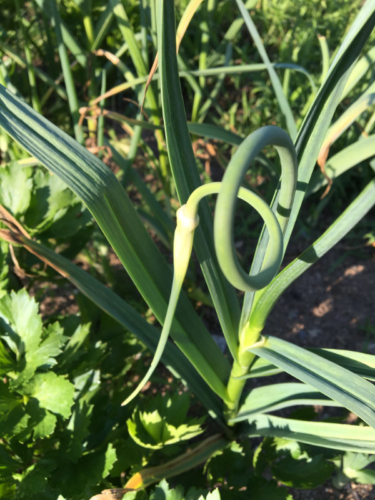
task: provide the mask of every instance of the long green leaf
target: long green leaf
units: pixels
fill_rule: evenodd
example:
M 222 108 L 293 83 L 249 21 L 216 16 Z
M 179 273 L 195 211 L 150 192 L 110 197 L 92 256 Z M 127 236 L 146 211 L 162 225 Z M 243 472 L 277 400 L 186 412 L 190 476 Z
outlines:
M 178 194 L 181 204 L 185 204 L 189 196 L 201 183 L 189 136 L 178 73 L 176 54 L 174 7 L 173 0 L 160 0 L 159 7 L 159 60 L 161 91 L 167 145 L 170 162 Z M 200 204 L 199 214 L 200 223 L 195 232 L 194 246 L 206 280 L 226 339 L 232 355 L 236 356 L 238 341 L 237 334 L 239 315 L 239 306 L 235 291 L 226 280 L 218 264 L 214 247 L 213 236 L 213 223 L 207 201 L 203 200 Z
M 102 13 L 97 22 L 95 26 L 95 38 L 93 44 L 91 48 L 92 51 L 96 50 L 101 45 L 108 30 L 109 29 L 114 18 L 114 15 L 111 3 L 108 2 L 105 9 Z
M 317 348 L 309 348 L 308 350 L 345 368 L 360 376 L 369 380 L 375 381 L 375 356 L 363 353 L 353 351 Z M 257 357 L 252 365 L 249 374 L 240 378 L 253 378 L 258 377 L 271 376 L 282 372 L 283 370 L 265 359 Z
M 326 176 L 333 180 L 335 179 L 351 168 L 357 165 L 363 161 L 372 157 L 375 155 L 375 135 L 372 135 L 352 144 L 327 160 L 325 167 L 325 172 Z M 306 194 L 307 196 L 315 192 L 327 184 L 327 180 L 323 175 L 321 170 L 316 169 L 312 175 Z
M 329 129 L 322 145 L 318 158 L 318 165 L 324 165 L 331 145 L 337 140 L 354 121 L 375 102 L 375 92 L 366 92 L 349 107 L 335 122 Z M 375 90 L 375 83 L 372 86 L 372 91 Z
M 256 63 L 252 64 L 246 64 L 226 66 L 207 68 L 203 70 L 180 70 L 179 74 L 184 77 L 188 75 L 208 77 L 211 76 L 216 76 L 224 73 L 227 75 L 263 71 L 268 69 L 267 65 L 263 63 Z M 271 66 L 275 69 L 281 69 L 292 70 L 304 74 L 308 79 L 314 93 L 316 92 L 316 86 L 312 77 L 306 69 L 299 65 L 292 63 L 272 63 Z
M 241 406 L 238 413 L 229 423 L 233 423 L 246 420 L 252 415 L 262 413 L 266 413 L 297 405 L 343 406 L 342 405 L 330 399 L 312 387 L 301 383 L 281 383 L 258 387 L 252 390 L 246 398 L 244 402 Z
M 172 281 L 172 272 L 147 232 L 133 206 L 118 180 L 107 166 L 68 136 L 35 112 L 0 85 L 0 125 L 18 142 L 44 165 L 63 180 L 82 200 L 91 212 L 137 287 L 154 312 L 159 321 L 163 323 L 167 307 Z M 176 314 L 176 320 L 172 329 L 172 335 L 177 344 L 198 370 L 206 381 L 225 399 L 226 393 L 224 384 L 227 379 L 229 371 L 229 363 L 215 343 L 194 310 L 187 297 L 182 294 Z
M 258 347 L 249 347 L 249 351 L 269 361 L 300 380 L 310 385 L 330 398 L 338 402 L 353 412 L 375 429 L 375 388 L 372 384 L 344 368 L 307 350 L 280 339 L 271 336 L 264 338 L 264 344 Z
M 373 454 L 375 453 L 375 431 L 371 427 L 340 424 L 336 424 L 321 422 L 301 421 L 293 419 L 289 419 L 267 415 L 256 415 L 248 420 L 249 425 L 243 429 L 243 435 L 251 437 L 267 436 L 278 437 L 295 440 L 304 443 L 327 448 Z
M 364 56 L 360 58 L 354 67 L 352 72 L 345 86 L 343 93 L 341 97 L 342 100 L 354 89 L 357 84 L 375 62 L 375 47 L 372 47 Z

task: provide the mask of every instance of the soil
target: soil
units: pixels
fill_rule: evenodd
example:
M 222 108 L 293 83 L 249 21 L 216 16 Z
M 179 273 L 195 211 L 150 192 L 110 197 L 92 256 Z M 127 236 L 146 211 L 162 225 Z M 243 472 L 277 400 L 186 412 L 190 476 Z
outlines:
M 344 261 L 338 264 L 344 252 L 343 247 L 338 246 L 317 262 L 314 266 L 295 281 L 292 285 L 282 296 L 271 313 L 266 325 L 267 334 L 282 337 L 303 347 L 321 347 L 353 350 L 375 354 L 375 250 L 369 248 L 366 254 L 367 258 L 359 260 L 355 255 L 347 255 Z
M 352 483 L 340 490 L 335 489 L 329 486 L 322 486 L 313 490 L 305 491 L 307 490 L 291 490 L 294 500 L 366 500 L 371 500 L 375 499 L 375 492 L 372 485 L 360 485 Z

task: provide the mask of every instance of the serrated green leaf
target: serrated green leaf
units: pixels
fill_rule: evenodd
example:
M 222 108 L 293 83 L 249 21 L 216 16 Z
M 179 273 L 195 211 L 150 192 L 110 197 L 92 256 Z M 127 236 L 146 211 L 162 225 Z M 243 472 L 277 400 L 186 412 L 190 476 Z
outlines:
M 65 183 L 57 176 L 52 176 L 47 172 L 38 169 L 33 179 L 34 185 L 31 196 L 30 205 L 25 214 L 25 221 L 26 225 L 34 230 L 38 229 L 40 230 L 49 225 L 66 213 L 68 207 L 77 199 L 72 191 L 68 189 Z
M 27 414 L 23 405 L 19 403 L 12 409 L 7 413 L 3 415 L 1 419 L 0 432 L 0 437 L 7 436 L 13 437 L 17 435 L 23 431 L 28 425 L 29 415 Z
M 10 455 L 4 445 L 0 443 L 0 477 L 3 481 L 6 478 L 11 478 L 12 474 L 20 468 L 21 464 L 13 458 Z
M 79 324 L 65 345 L 62 353 L 59 359 L 59 368 L 62 368 L 66 370 L 77 360 L 84 354 L 84 350 L 82 347 L 85 341 L 89 334 L 90 330 L 90 324 Z
M 44 329 L 43 335 L 43 339 L 39 346 L 32 356 L 32 361 L 36 367 L 40 367 L 44 369 L 50 368 L 58 363 L 55 359 L 62 351 L 62 347 L 67 339 L 63 335 L 64 332 L 59 323 L 55 322 Z
M 13 360 L 2 342 L 0 340 L 0 375 L 4 375 L 9 372 L 12 371 L 15 367 L 15 361 Z
M 149 453 L 149 451 L 146 451 L 143 447 L 139 447 L 129 436 L 116 445 L 116 450 L 117 460 L 114 465 L 111 471 L 111 476 L 115 477 L 119 476 L 130 468 L 141 469 L 144 458 L 145 455 Z
M 19 476 L 20 483 L 17 488 L 15 500 L 47 500 L 55 493 L 49 485 L 48 480 L 52 470 L 56 467 L 55 463 L 49 460 L 41 459 L 35 464 L 31 466 Z
M 68 456 L 70 460 L 75 461 L 79 459 L 84 451 L 84 439 L 89 435 L 89 425 L 91 421 L 93 406 L 84 401 L 79 400 L 75 405 L 70 419 L 66 429 L 66 438 L 63 439 L 61 446 L 62 452 Z
M 268 481 L 263 478 L 254 478 L 249 481 L 248 486 L 248 490 L 251 491 L 251 500 L 293 500 L 292 496 L 288 492 L 285 488 L 278 487 L 276 481 Z
M 135 412 L 132 420 L 127 420 L 128 430 L 130 435 L 135 442 L 141 446 L 153 449 L 160 449 L 167 445 L 175 444 L 187 440 L 191 439 L 203 432 L 201 425 L 206 418 L 198 419 L 191 419 L 188 424 L 183 424 L 177 427 L 169 424 L 162 418 L 157 410 L 151 413 L 141 412 Z
M 2 169 L 0 179 L 0 198 L 1 204 L 5 206 L 13 215 L 23 214 L 29 206 L 31 197 L 32 183 L 31 174 L 32 176 L 32 169 L 18 164 L 17 162 L 13 162 Z
M 142 406 L 142 410 L 135 410 L 132 418 L 127 421 L 128 428 L 130 435 L 136 443 L 147 448 L 158 449 L 166 445 L 173 444 L 190 439 L 202 433 L 201 426 L 206 418 L 196 419 L 187 419 L 186 416 L 189 406 L 190 398 L 190 394 L 184 393 L 183 394 L 163 397 L 160 395 L 146 402 Z
M 41 318 L 38 312 L 38 306 L 33 298 L 30 297 L 25 290 L 20 290 L 17 294 L 13 293 L 0 299 L 0 314 L 3 319 L 3 327 L 8 335 L 3 335 L 4 340 L 13 348 L 18 356 L 18 364 L 13 371 L 18 371 L 19 375 L 11 381 L 12 388 L 17 388 L 28 381 L 34 374 L 39 367 L 46 369 L 56 364 L 55 357 L 61 353 L 61 347 L 66 339 L 63 337 L 63 332 L 58 323 L 51 325 L 43 331 Z
M 326 461 L 322 455 L 317 455 L 312 458 L 307 459 L 303 458 L 296 460 L 291 457 L 286 457 L 273 464 L 272 469 L 273 476 L 279 481 L 288 486 L 300 489 L 312 489 L 318 487 L 329 479 L 335 469 L 335 467 L 333 463 Z
M 33 433 L 33 440 L 41 439 L 46 437 L 52 434 L 56 426 L 57 419 L 56 416 L 51 413 L 47 410 L 40 407 L 36 399 L 32 398 L 28 403 L 26 407 L 26 412 L 31 417 L 28 422 L 28 426 L 25 432 Z
M 233 487 L 237 489 L 246 486 L 248 481 L 249 463 L 250 455 L 246 453 L 242 446 L 235 442 L 232 442 L 228 447 L 223 450 L 218 452 L 211 457 L 205 465 L 205 469 L 210 486 L 213 487 L 217 484 L 225 484 L 226 487 L 231 488 Z
M 9 387 L 3 380 L 0 380 L 0 421 L 4 414 L 7 414 L 15 407 L 22 402 L 22 399 L 17 395 L 10 392 Z
M 61 415 L 66 418 L 71 414 L 71 408 L 73 404 L 74 386 L 67 380 L 61 376 L 59 376 L 52 372 L 47 372 L 49 373 L 35 375 L 22 389 L 23 394 L 38 400 L 40 407 Z
M 184 500 L 184 493 L 182 488 L 178 487 L 174 489 L 170 489 L 168 484 L 165 479 L 158 484 L 155 489 L 150 496 L 150 500 Z
M 94 486 L 98 485 L 107 477 L 117 458 L 115 449 L 110 443 L 106 448 L 93 451 L 84 455 L 75 463 L 68 461 L 61 463 L 61 469 L 58 475 L 54 475 L 52 483 L 55 488 L 59 490 L 66 498 L 82 498 L 85 496 L 83 492 L 90 486 Z
M 38 311 L 38 306 L 34 299 L 30 297 L 25 289 L 21 289 L 17 294 L 13 290 L 10 295 L 6 295 L 0 299 L 0 336 L 7 342 L 9 346 L 17 355 L 18 359 L 25 353 L 35 351 L 39 344 L 42 333 L 42 321 Z
M 219 500 L 221 499 L 219 490 L 216 488 L 217 489 L 211 492 L 205 497 L 202 494 L 199 498 L 199 500 Z

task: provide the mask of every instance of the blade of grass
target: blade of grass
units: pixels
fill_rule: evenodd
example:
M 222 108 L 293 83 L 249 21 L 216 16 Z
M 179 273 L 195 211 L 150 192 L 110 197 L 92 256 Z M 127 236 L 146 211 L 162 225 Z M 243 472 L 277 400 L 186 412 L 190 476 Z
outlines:
M 111 4 L 107 2 L 105 9 L 101 14 L 94 28 L 95 36 L 94 40 L 91 47 L 92 52 L 100 47 L 113 21 L 114 16 Z
M 329 53 L 329 49 L 326 37 L 321 35 L 318 35 L 318 39 L 321 51 L 322 59 L 322 70 L 320 79 L 320 83 L 324 81 L 329 70 L 330 57 Z
M 125 8 L 119 0 L 110 0 L 117 23 L 124 40 L 128 44 L 129 52 L 137 73 L 138 77 L 147 77 L 148 72 L 139 47 L 130 24 Z M 161 131 L 156 131 L 155 136 L 158 146 L 160 170 L 164 188 L 167 194 L 169 194 L 170 188 L 168 180 L 168 175 L 169 171 L 166 154 L 164 148 L 164 138 Z M 146 95 L 148 105 L 150 108 L 153 121 L 156 125 L 160 125 L 160 115 L 158 103 L 152 85 Z
M 129 154 L 128 159 L 124 159 L 121 154 L 117 151 L 115 147 L 108 143 L 109 147 L 110 147 L 116 162 L 125 173 L 126 170 L 129 179 L 134 185 L 153 214 L 159 221 L 169 236 L 171 241 L 175 227 L 174 223 L 173 223 L 149 189 L 139 174 L 138 171 L 131 166 L 132 158 L 132 153 L 129 149 Z M 134 130 L 133 139 L 137 132 L 135 128 Z
M 204 103 L 199 110 L 198 116 L 198 120 L 200 123 L 203 122 L 212 104 L 216 99 L 223 85 L 225 79 L 226 73 L 221 73 L 223 74 L 218 75 L 218 79 L 214 87 L 210 93 L 208 99 Z M 232 48 L 231 44 L 228 44 L 225 56 L 225 66 L 228 66 L 232 57 Z M 194 121 L 193 118 L 192 116 L 192 121 Z
M 213 139 L 219 140 L 234 145 L 239 146 L 244 138 L 235 133 L 227 130 L 219 126 L 210 124 L 200 123 L 187 123 L 188 130 L 190 134 L 198 135 Z M 122 123 L 124 122 L 142 128 L 150 130 L 164 130 L 163 126 L 144 121 L 142 120 L 129 118 L 119 113 L 107 110 L 103 110 L 103 114 L 109 118 L 113 119 Z

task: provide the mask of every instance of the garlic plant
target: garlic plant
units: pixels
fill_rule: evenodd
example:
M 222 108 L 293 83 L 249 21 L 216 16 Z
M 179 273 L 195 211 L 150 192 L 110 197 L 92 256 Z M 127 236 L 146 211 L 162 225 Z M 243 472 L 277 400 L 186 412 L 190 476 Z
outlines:
M 375 1 L 366 2 L 335 56 L 295 138 L 276 126 L 264 126 L 242 141 L 227 168 L 222 182 L 202 185 L 189 136 L 189 131 L 181 92 L 176 54 L 176 38 L 173 0 L 159 0 L 157 6 L 159 78 L 166 144 L 171 172 L 181 207 L 178 212 L 174 244 L 174 274 L 151 238 L 121 184 L 106 165 L 4 88 L 0 86 L 0 126 L 46 167 L 65 182 L 87 206 L 147 304 L 163 327 L 162 333 L 122 299 L 81 269 L 50 249 L 31 239 L 8 215 L 3 217 L 9 228 L 1 231 L 1 236 L 13 244 L 21 244 L 72 282 L 79 290 L 136 336 L 155 354 L 150 369 L 125 404 L 138 394 L 160 361 L 196 395 L 219 426 L 222 434 L 172 463 L 152 472 L 139 472 L 131 487 L 140 488 L 185 467 L 192 467 L 232 440 L 255 436 L 278 436 L 336 449 L 375 453 L 375 388 L 369 380 L 375 380 L 375 357 L 359 353 L 324 349 L 306 350 L 284 340 L 267 336 L 264 326 L 272 307 L 286 288 L 353 228 L 356 223 L 375 205 L 375 180 L 371 181 L 342 214 L 311 247 L 279 273 L 280 266 L 303 202 L 319 154 L 333 117 L 347 86 L 357 71 L 357 60 L 374 27 Z M 193 245 L 211 296 L 231 357 L 227 357 L 221 352 L 182 289 Z M 265 223 L 249 275 L 238 264 L 233 242 L 234 218 L 237 196 L 245 201 L 260 214 Z M 245 174 L 258 154 L 268 145 L 276 147 L 281 162 L 282 174 L 271 206 L 241 185 Z M 277 407 L 288 407 L 297 404 L 344 406 L 360 417 L 365 425 L 357 426 L 301 421 L 267 415 Z M 289 373 L 301 382 L 292 386 L 284 399 L 284 384 L 269 386 L 256 400 L 249 397 L 240 405 L 247 377 L 270 375 L 281 371 Z M 277 76 L 264 52 L 260 52 L 268 69 L 290 132 L 294 135 L 293 117 L 287 100 L 281 97 Z M 236 0 L 246 24 L 259 48 L 260 39 L 242 0 Z M 218 193 L 214 222 L 205 196 Z M 213 126 L 202 124 L 193 130 L 212 137 Z M 236 290 L 246 292 L 241 311 Z M 135 63 L 142 56 L 136 46 L 132 46 Z M 153 125 L 162 143 L 161 126 L 159 122 Z M 150 107 L 155 110 L 156 102 L 153 93 Z M 138 62 L 140 73 L 144 73 L 144 63 Z M 136 126 L 153 126 L 138 120 Z M 163 162 L 163 180 L 168 175 Z M 117 15 L 124 15 L 120 6 Z M 128 85 L 141 83 L 136 79 Z

